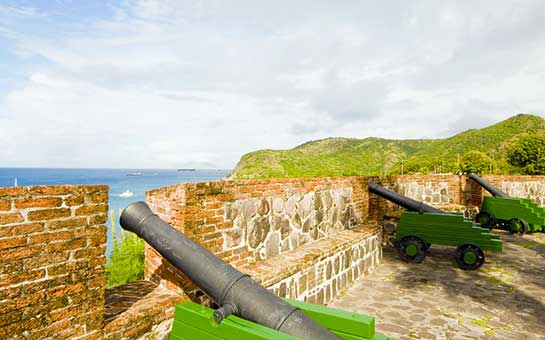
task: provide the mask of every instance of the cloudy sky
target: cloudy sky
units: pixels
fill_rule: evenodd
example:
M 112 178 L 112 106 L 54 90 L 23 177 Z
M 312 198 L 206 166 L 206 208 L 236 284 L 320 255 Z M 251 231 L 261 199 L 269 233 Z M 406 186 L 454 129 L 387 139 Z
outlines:
M 420 138 L 446 137 L 469 128 L 486 126 L 521 112 L 545 116 L 545 1 L 335 1 L 72 1 L 66 0 L 20 1 L 0 0 L 0 167 L 120 167 L 125 168 L 234 167 L 241 155 L 252 150 L 290 148 L 306 141 L 333 136 L 351 137 Z

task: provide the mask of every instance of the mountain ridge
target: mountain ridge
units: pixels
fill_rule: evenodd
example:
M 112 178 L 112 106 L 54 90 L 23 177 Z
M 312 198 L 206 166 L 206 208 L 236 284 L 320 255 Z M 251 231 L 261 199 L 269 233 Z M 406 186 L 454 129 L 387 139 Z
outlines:
M 229 178 L 242 179 L 281 177 L 311 177 L 392 174 L 422 172 L 456 172 L 459 168 L 460 157 L 469 151 L 477 150 L 486 154 L 494 160 L 497 171 L 504 173 L 513 171 L 506 161 L 506 150 L 512 143 L 525 134 L 545 134 L 545 119 L 539 116 L 528 114 L 518 114 L 500 122 L 480 129 L 472 128 L 449 137 L 437 139 L 388 139 L 376 137 L 357 138 L 331 137 L 313 141 L 309 141 L 286 150 L 259 150 L 243 155 L 234 170 L 229 174 Z

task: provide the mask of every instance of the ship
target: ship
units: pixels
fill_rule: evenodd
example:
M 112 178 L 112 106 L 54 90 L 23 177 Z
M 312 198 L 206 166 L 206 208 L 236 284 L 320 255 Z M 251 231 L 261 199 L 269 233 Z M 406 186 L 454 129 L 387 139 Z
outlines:
M 127 176 L 142 176 L 143 172 L 142 174 L 142 171 L 138 170 L 137 171 L 129 173 L 127 173 Z

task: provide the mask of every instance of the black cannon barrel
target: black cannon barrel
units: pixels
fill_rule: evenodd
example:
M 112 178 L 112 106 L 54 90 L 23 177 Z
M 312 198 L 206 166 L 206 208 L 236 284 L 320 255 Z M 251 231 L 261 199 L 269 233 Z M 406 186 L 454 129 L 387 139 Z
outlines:
M 418 212 L 437 213 L 446 213 L 443 211 L 435 208 L 418 201 L 412 199 L 401 195 L 393 191 L 386 189 L 370 180 L 368 183 L 369 192 L 370 191 L 388 200 L 405 208 L 410 211 Z
M 474 173 L 469 173 L 469 178 L 476 182 L 491 194 L 495 197 L 503 197 L 507 198 L 510 196 L 498 189 L 488 182 L 476 174 Z
M 182 272 L 221 307 L 215 311 L 214 317 L 218 323 L 230 314 L 234 314 L 240 317 L 303 339 L 339 339 L 336 335 L 317 323 L 297 308 L 289 304 L 260 285 L 250 278 L 191 240 L 154 214 L 145 202 L 135 202 L 126 207 L 120 218 L 120 225 L 125 229 L 135 233 L 142 238 Z

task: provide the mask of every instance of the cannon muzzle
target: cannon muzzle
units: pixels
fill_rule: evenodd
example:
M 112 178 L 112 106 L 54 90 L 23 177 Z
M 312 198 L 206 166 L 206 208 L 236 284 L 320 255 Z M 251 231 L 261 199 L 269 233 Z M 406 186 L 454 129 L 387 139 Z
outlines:
M 444 214 L 445 212 L 430 206 L 423 203 L 401 195 L 393 191 L 386 189 L 372 181 L 368 181 L 368 185 L 369 191 L 374 193 L 392 202 L 405 208 L 410 211 L 418 212 L 433 213 L 437 213 Z
M 241 272 L 197 244 L 154 214 L 145 202 L 136 202 L 129 205 L 122 213 L 120 219 L 120 224 L 124 229 L 135 233 L 142 238 L 182 272 L 220 306 L 216 311 L 214 315 L 216 322 L 220 323 L 222 319 L 232 314 L 302 339 L 339 339 L 336 335 L 317 323 L 297 308 L 284 301 L 254 281 L 247 275 Z
M 491 194 L 495 197 L 500 197 L 507 198 L 510 196 L 498 189 L 488 182 L 474 173 L 470 173 L 472 174 L 469 174 L 469 178 L 476 182 Z

